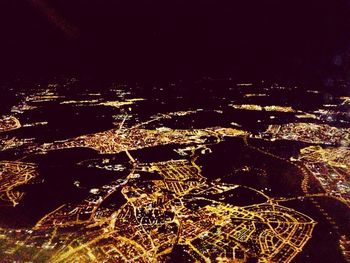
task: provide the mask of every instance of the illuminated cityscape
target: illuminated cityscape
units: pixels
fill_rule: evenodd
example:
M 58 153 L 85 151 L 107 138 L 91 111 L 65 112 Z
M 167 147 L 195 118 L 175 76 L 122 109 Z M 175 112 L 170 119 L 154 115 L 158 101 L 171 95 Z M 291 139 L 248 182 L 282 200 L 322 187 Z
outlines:
M 8 111 L 0 120 L 0 214 L 4 216 L 0 223 L 0 262 L 318 262 L 332 251 L 339 263 L 349 260 L 349 230 L 348 219 L 350 200 L 350 128 L 339 124 L 333 113 L 340 114 L 347 99 L 342 97 L 330 113 L 321 103 L 308 111 L 286 102 L 273 104 L 268 100 L 275 92 L 288 94 L 298 88 L 254 83 L 230 83 L 235 86 L 235 93 L 201 102 L 185 101 L 185 96 L 178 96 L 173 103 L 170 96 L 161 97 L 162 89 L 155 88 L 152 96 L 145 95 L 139 86 L 112 85 L 106 94 L 86 90 L 80 93 L 71 93 L 72 85 L 80 82 L 76 79 L 65 79 L 63 83 L 51 83 L 42 88 L 23 92 L 17 104 L 9 106 Z M 305 92 L 311 96 L 318 96 L 319 92 Z M 350 121 L 339 116 L 340 124 Z M 326 113 L 333 118 L 322 118 Z M 319 253 L 319 247 L 327 250 Z M 257 104 L 263 98 L 264 104 Z
M 350 263 L 350 0 L 218 0 L 193 1 L 185 0 L 119 0 L 97 1 L 75 0 L 0 0 L 0 263 Z

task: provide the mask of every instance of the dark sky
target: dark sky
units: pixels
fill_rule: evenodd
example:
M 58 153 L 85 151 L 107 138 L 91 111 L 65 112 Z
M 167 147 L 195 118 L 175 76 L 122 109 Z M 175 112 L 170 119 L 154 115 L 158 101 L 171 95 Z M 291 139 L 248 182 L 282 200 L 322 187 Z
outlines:
M 294 78 L 330 74 L 339 67 L 343 67 L 347 57 L 346 52 L 350 35 L 350 2 L 343 0 L 177 0 L 126 0 L 120 1 L 99 0 L 0 0 L 0 54 L 1 76 L 29 75 L 82 74 L 110 75 L 122 78 L 174 78 L 186 76 L 215 76 L 236 75 L 251 78 Z

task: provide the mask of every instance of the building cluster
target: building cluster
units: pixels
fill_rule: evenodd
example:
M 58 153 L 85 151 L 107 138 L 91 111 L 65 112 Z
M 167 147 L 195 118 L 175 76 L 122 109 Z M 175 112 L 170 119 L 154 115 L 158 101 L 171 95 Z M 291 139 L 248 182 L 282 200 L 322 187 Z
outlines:
M 268 129 L 266 130 L 265 134 L 269 134 L 272 138 L 277 139 L 301 141 L 310 143 L 332 145 L 348 145 L 350 141 L 350 128 L 340 128 L 332 126 L 326 124 L 304 123 L 289 123 L 282 125 L 269 125 Z
M 14 161 L 0 161 L 0 206 L 16 206 L 21 198 L 24 196 L 24 193 L 14 189 L 18 186 L 23 185 L 27 183 L 33 179 L 38 176 L 36 164 Z
M 303 163 L 319 182 L 325 192 L 330 195 L 338 198 L 350 206 L 350 149 L 346 147 L 331 147 L 323 148 L 319 146 L 310 146 L 301 150 L 298 159 L 303 162 Z
M 272 105 L 263 106 L 254 104 L 230 104 L 230 106 L 236 109 L 243 110 L 264 111 L 281 112 L 295 112 L 295 111 L 292 107 L 288 106 Z
M 67 204 L 46 215 L 31 229 L 3 235 L 0 228 L 0 238 L 2 242 L 15 243 L 18 248 L 16 253 L 25 259 L 35 255 L 39 258 L 46 257 L 53 262 L 101 262 L 111 259 L 118 262 L 143 262 L 166 261 L 176 245 L 183 247 L 183 252 L 192 261 L 201 261 L 246 262 L 248 258 L 257 258 L 262 262 L 289 262 L 300 252 L 312 233 L 315 223 L 312 219 L 292 209 L 271 202 L 241 207 L 211 199 L 215 195 L 237 190 L 242 186 L 209 182 L 201 175 L 201 169 L 192 161 L 181 159 L 150 163 L 134 163 L 134 167 L 127 177 L 95 189 L 89 197 L 77 204 Z M 104 203 L 116 191 L 121 192 L 126 201 L 121 207 L 116 207 Z M 138 180 L 137 173 L 158 173 L 159 179 Z M 6 251 L 11 259 L 14 252 Z M 261 192 L 250 188 L 256 194 Z
M 43 145 L 41 149 L 43 151 L 55 150 L 68 148 L 83 147 L 90 148 L 95 150 L 102 154 L 113 154 L 128 150 L 134 150 L 162 145 L 177 144 L 204 144 L 209 137 L 214 137 L 218 140 L 225 136 L 242 136 L 247 134 L 245 131 L 229 128 L 214 127 L 212 128 L 185 130 L 174 129 L 161 129 L 149 130 L 140 128 L 120 129 L 114 129 L 99 133 L 80 136 L 73 139 L 61 141 Z
M 1 117 L 0 118 L 0 132 L 7 132 L 13 130 L 19 129 L 21 127 L 21 123 L 20 122 L 16 117 L 12 116 L 3 116 Z

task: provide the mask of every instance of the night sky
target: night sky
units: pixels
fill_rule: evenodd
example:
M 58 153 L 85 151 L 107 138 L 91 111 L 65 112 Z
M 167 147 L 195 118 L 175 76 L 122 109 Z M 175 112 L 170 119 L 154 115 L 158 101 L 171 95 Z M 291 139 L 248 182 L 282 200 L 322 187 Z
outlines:
M 343 0 L 167 0 L 126 0 L 122 1 L 94 0 L 0 0 L 0 64 L 2 77 L 31 76 L 66 74 L 110 76 L 129 79 L 146 78 L 154 79 L 211 76 L 236 76 L 249 79 L 260 78 L 312 78 L 332 76 L 348 68 L 350 28 L 350 2 Z

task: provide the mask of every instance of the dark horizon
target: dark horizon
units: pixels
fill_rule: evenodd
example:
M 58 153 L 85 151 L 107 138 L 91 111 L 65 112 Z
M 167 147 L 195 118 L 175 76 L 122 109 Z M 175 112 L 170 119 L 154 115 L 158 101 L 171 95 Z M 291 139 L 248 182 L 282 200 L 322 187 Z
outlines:
M 224 77 L 231 76 L 241 79 L 262 79 L 295 80 L 338 78 L 348 70 L 350 1 L 341 0 L 317 0 L 278 1 L 274 0 L 226 1 L 155 1 L 71 1 L 33 0 L 22 1 L 12 0 L 3 0 L 1 4 L 2 15 L 1 30 L 1 78 L 56 76 L 62 74 L 82 76 L 106 76 L 118 79 L 142 79 L 153 80 L 185 78 L 197 78 L 205 76 Z

